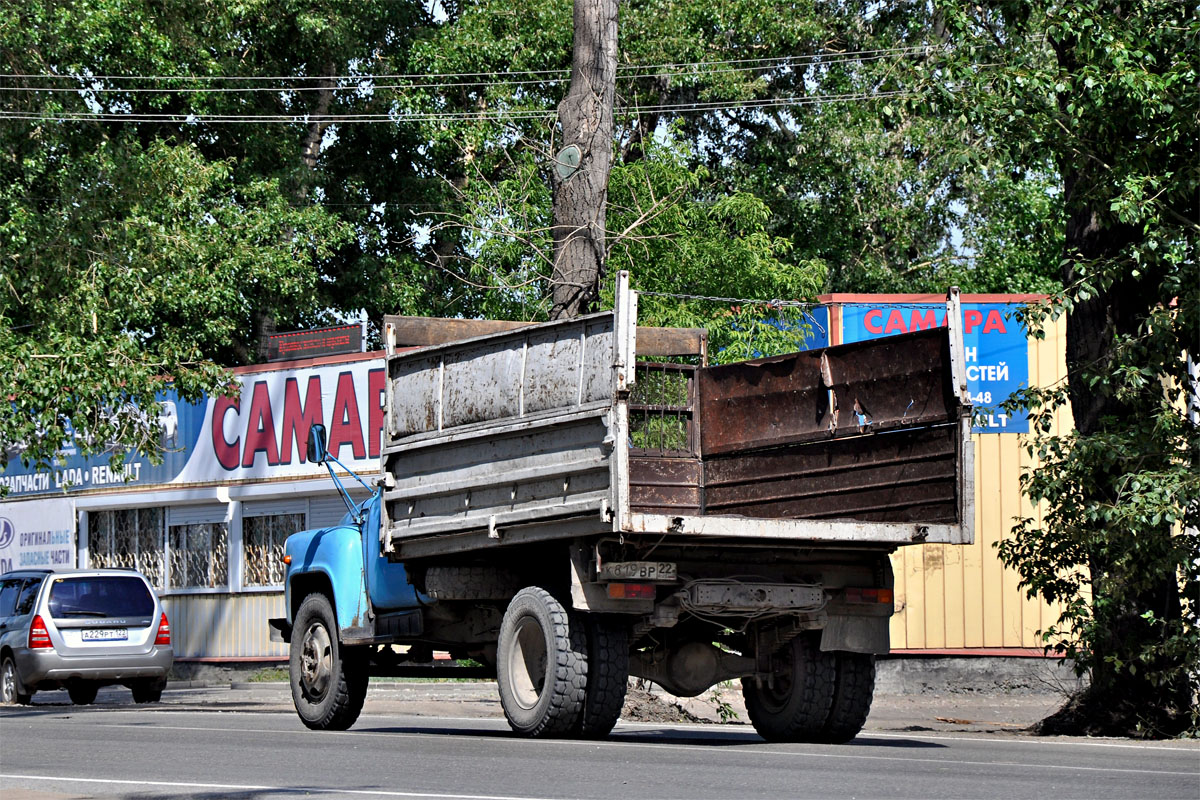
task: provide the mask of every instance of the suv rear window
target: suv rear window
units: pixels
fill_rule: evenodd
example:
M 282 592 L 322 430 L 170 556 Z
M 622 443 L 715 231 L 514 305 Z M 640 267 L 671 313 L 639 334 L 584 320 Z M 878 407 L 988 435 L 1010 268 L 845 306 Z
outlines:
M 147 617 L 154 613 L 155 600 L 145 582 L 135 576 L 85 576 L 76 578 L 55 578 L 52 583 L 47 607 L 52 617 Z

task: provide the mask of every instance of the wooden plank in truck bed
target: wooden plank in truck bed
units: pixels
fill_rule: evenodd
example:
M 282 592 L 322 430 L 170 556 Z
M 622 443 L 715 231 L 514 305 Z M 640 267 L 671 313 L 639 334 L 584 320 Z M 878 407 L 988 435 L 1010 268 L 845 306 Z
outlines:
M 412 317 L 393 315 L 384 315 L 384 330 L 391 329 L 392 345 L 396 347 L 417 346 L 421 347 L 439 345 L 526 327 L 535 323 L 518 321 Z M 707 331 L 702 328 L 677 328 L 637 327 L 637 354 L 647 357 L 707 356 Z

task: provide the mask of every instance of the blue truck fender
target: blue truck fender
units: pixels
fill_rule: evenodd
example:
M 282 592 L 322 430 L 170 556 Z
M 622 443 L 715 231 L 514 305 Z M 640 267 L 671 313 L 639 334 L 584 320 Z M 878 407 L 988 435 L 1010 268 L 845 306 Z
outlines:
M 361 529 L 348 513 L 338 525 L 325 529 L 300 532 L 289 536 L 285 544 L 288 567 L 285 582 L 286 619 L 270 619 L 273 639 L 289 640 L 295 611 L 308 593 L 318 590 L 327 593 L 333 603 L 341 641 L 365 642 L 388 633 L 376 630 L 376 622 L 382 614 L 388 616 L 387 630 L 397 630 L 398 620 L 435 601 L 422 595 L 410 584 L 403 564 L 391 562 L 379 553 L 367 554 L 368 546 L 377 547 L 377 533 L 380 528 L 380 493 L 376 492 L 363 506 L 364 516 Z M 413 630 L 411 619 L 400 628 Z
M 323 591 L 330 595 L 340 633 L 352 632 L 355 637 L 368 624 L 370 605 L 367 593 L 362 554 L 361 534 L 357 526 L 350 524 L 341 524 L 327 529 L 299 532 L 288 537 L 285 546 L 285 555 L 290 556 L 285 587 L 288 629 L 293 624 L 295 611 L 305 595 L 315 591 Z

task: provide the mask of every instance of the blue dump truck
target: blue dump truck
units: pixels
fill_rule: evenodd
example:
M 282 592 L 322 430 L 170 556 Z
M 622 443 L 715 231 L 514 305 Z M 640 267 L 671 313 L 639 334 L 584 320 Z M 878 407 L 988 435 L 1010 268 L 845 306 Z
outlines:
M 721 681 L 741 679 L 750 720 L 764 739 L 843 743 L 860 731 L 872 702 L 876 654 L 888 653 L 893 581 L 889 554 L 899 547 L 928 542 L 967 544 L 973 540 L 974 463 L 957 291 L 950 290 L 946 327 L 738 363 L 708 366 L 702 332 L 637 327 L 637 296 L 621 272 L 613 311 L 542 324 L 385 319 L 387 383 L 381 474 L 357 479 L 370 494 L 360 502 L 344 491 L 348 515 L 335 527 L 293 534 L 285 544 L 287 618 L 271 620 L 273 635 L 290 643 L 290 679 L 297 712 L 310 729 L 347 729 L 362 709 L 370 676 L 435 675 L 434 651 L 448 652 L 461 674 L 495 677 L 505 717 L 515 731 L 528 736 L 603 737 L 619 719 L 630 676 L 649 679 L 677 696 L 697 696 Z M 322 426 L 312 426 L 307 457 L 333 469 Z

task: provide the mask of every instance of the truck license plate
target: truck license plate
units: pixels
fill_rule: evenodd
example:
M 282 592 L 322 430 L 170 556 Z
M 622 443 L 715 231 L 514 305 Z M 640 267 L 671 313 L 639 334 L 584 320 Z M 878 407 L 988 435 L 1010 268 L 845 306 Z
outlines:
M 598 580 L 615 580 L 628 581 L 632 580 L 669 582 L 677 579 L 675 562 L 629 561 L 627 562 L 610 562 L 603 565 L 598 574 Z
M 113 628 L 111 629 L 83 629 L 81 632 L 81 638 L 85 641 L 124 641 L 128 639 L 127 628 Z

